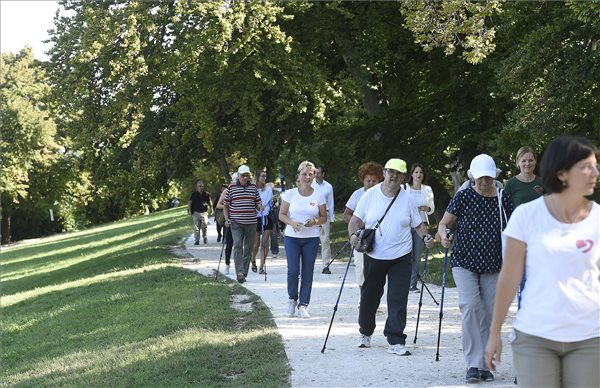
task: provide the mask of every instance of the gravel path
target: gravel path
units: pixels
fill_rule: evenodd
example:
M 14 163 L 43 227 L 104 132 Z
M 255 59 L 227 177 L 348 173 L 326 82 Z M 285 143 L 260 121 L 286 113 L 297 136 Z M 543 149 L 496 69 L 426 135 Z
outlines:
M 377 327 L 373 336 L 371 348 L 363 349 L 357 347 L 358 331 L 358 287 L 355 282 L 354 267 L 350 266 L 325 351 L 321 353 L 347 264 L 336 261 L 331 265 L 332 275 L 326 275 L 315 269 L 313 288 L 309 310 L 313 318 L 303 319 L 287 316 L 286 265 L 283 247 L 280 247 L 279 259 L 267 259 L 267 282 L 264 276 L 251 272 L 243 286 L 259 296 L 271 310 L 276 324 L 283 339 L 286 352 L 292 369 L 291 382 L 293 387 L 454 387 L 467 386 L 464 380 L 466 367 L 462 354 L 460 319 L 456 288 L 446 288 L 445 294 L 439 362 L 435 362 L 439 316 L 439 308 L 425 291 L 423 298 L 417 342 L 413 345 L 419 300 L 419 294 L 410 294 L 408 303 L 407 346 L 412 355 L 406 358 L 386 353 L 387 343 L 382 333 L 387 313 L 385 294 L 380 305 L 381 312 L 377 316 Z M 194 246 L 192 236 L 185 241 L 185 248 L 197 261 L 184 260 L 184 267 L 214 277 L 221 251 L 221 244 L 216 242 L 216 229 L 210 225 L 207 245 Z M 500 366 L 494 382 L 477 384 L 480 386 L 501 387 L 513 387 L 512 357 L 508 343 L 508 328 L 503 334 L 504 345 L 503 362 Z M 441 296 L 441 287 L 427 285 L 439 303 Z M 508 322 L 512 321 L 515 311 L 514 304 L 509 313 Z M 221 279 L 226 276 L 235 281 L 233 270 L 231 275 L 218 274 Z M 220 268 L 224 272 L 224 258 Z

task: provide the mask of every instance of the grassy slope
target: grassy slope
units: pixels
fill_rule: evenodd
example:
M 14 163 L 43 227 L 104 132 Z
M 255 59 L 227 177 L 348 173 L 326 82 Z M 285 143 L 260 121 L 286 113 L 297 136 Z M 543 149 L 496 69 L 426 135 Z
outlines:
M 240 312 L 230 307 L 231 295 L 247 293 L 234 283 L 214 283 L 210 279 L 182 269 L 178 258 L 167 250 L 191 231 L 183 207 L 115 223 L 76 233 L 61 235 L 2 250 L 0 267 L 1 281 L 0 286 L 2 323 L 0 384 L 31 386 L 63 385 L 72 386 L 92 385 L 99 386 L 239 386 L 243 385 L 288 386 L 289 368 L 283 347 L 270 313 L 254 295 L 248 297 L 255 303 L 253 312 Z

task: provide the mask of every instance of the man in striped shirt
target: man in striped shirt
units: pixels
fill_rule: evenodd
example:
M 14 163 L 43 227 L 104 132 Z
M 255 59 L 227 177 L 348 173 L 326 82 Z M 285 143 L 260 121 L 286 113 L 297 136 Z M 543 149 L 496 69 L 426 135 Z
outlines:
M 245 282 L 249 269 L 251 258 L 251 254 L 255 238 L 257 221 L 256 214 L 257 210 L 261 211 L 264 209 L 256 186 L 250 182 L 250 169 L 245 165 L 241 165 L 238 170 L 238 180 L 234 183 L 228 186 L 226 194 L 223 202 L 224 208 L 225 226 L 230 227 L 233 239 L 233 250 L 237 281 L 241 283 Z

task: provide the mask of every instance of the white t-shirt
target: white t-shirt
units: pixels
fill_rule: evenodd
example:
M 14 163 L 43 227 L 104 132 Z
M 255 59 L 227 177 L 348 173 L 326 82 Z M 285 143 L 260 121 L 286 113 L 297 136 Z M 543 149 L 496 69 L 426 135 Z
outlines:
M 260 217 L 267 216 L 270 212 L 273 195 L 272 189 L 268 186 L 266 186 L 262 189 L 257 189 L 260 196 L 261 200 L 262 203 L 265 207 L 263 211 L 257 211 L 257 218 Z
M 351 196 L 348 200 L 345 206 L 346 207 L 353 211 L 355 210 L 359 200 L 365 192 L 365 190 L 364 186 L 354 191 Z
M 420 215 L 412 197 L 402 188 L 396 199 L 377 230 L 373 251 L 367 254 L 371 257 L 381 260 L 393 260 L 412 252 L 412 242 L 411 227 L 415 228 L 422 223 Z M 362 220 L 367 228 L 374 228 L 378 220 L 382 217 L 393 198 L 385 196 L 382 191 L 380 183 L 365 192 L 359 201 L 353 214 Z
M 422 184 L 420 190 L 413 189 L 409 184 L 402 185 L 413 198 L 415 202 L 417 207 L 423 206 L 427 206 L 430 208 L 430 212 L 419 211 L 422 221 L 429 224 L 428 215 L 432 214 L 435 210 L 434 199 L 433 192 L 430 186 Z
M 586 219 L 571 225 L 563 225 L 551 215 L 544 201 L 544 196 L 515 208 L 503 234 L 526 243 L 526 258 L 525 262 L 526 282 L 521 297 L 521 305 L 513 325 L 518 330 L 528 334 L 560 342 L 575 342 L 600 336 L 600 205 L 593 203 L 591 213 Z
M 293 220 L 304 224 L 306 220 L 317 218 L 319 217 L 319 206 L 326 204 L 321 192 L 313 189 L 313 193 L 307 197 L 300 195 L 297 188 L 292 188 L 294 189 L 286 190 L 282 195 L 282 200 L 289 203 L 288 217 Z M 317 225 L 309 227 L 302 226 L 299 232 L 294 231 L 293 227 L 289 225 L 285 227 L 285 236 L 301 238 L 318 237 L 320 236 L 321 227 Z
M 328 218 L 329 222 L 334 222 L 335 217 L 334 210 L 334 202 L 333 189 L 331 184 L 324 179 L 322 183 L 318 183 L 317 179 L 313 179 L 311 187 L 317 191 L 319 191 L 324 198 L 326 206 L 328 213 Z

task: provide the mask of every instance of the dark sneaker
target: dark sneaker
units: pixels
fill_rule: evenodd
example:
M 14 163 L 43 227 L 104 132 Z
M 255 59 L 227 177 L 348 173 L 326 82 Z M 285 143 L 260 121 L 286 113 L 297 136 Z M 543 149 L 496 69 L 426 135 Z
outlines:
M 204 237 L 203 240 L 204 244 L 207 244 L 207 237 Z
M 328 267 L 324 267 L 326 268 L 323 268 L 322 273 L 325 274 L 331 274 L 331 272 Z
M 199 240 L 196 240 L 194 244 L 195 245 L 199 245 Z
M 469 367 L 467 371 L 466 376 L 466 382 L 469 383 L 478 383 L 480 380 L 480 374 L 478 368 L 473 367 Z
M 240 282 L 240 284 L 245 282 L 246 281 L 246 277 L 241 273 L 238 273 L 237 276 L 237 280 L 239 284 Z
M 489 371 L 485 370 L 481 370 L 480 373 L 480 377 L 481 381 L 488 382 L 494 381 L 494 375 Z
M 220 234 L 217 238 L 217 242 L 221 242 L 221 237 Z
M 409 290 L 410 293 L 420 293 L 420 290 L 419 289 L 415 287 L 411 287 Z

